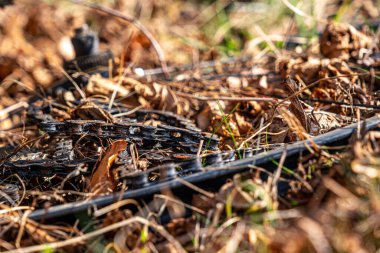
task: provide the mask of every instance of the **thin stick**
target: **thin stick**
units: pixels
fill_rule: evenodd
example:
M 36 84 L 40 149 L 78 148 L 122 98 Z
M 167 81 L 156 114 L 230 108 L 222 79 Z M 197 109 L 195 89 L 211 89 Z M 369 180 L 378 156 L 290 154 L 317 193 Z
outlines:
M 199 157 L 201 153 L 204 141 L 205 140 L 201 140 L 199 146 L 198 152 L 197 153 L 197 157 Z
M 5 108 L 1 110 L 0 111 L 0 118 L 7 116 L 10 113 L 17 110 L 17 111 L 26 109 L 30 105 L 27 103 L 22 101 Z
M 327 24 L 328 22 L 327 20 L 323 19 L 318 19 L 306 13 L 290 3 L 288 0 L 281 0 L 283 4 L 291 10 L 296 14 L 300 16 L 305 18 L 310 19 L 313 21 L 316 21 L 323 24 Z
M 284 151 L 283 151 L 279 162 L 276 170 L 272 179 L 272 184 L 271 191 L 273 199 L 275 202 L 276 207 L 278 207 L 278 193 L 277 184 L 280 178 L 282 169 L 287 155 L 287 146 L 285 146 Z
M 215 196 L 214 194 L 204 190 L 199 187 L 198 187 L 195 185 L 179 177 L 175 179 L 179 181 L 182 183 L 182 184 L 197 192 L 198 192 L 209 198 L 213 198 Z
M 161 226 L 153 223 L 141 217 L 134 217 L 129 219 L 113 224 L 92 232 L 76 237 L 62 241 L 44 244 L 22 248 L 16 249 L 7 252 L 10 253 L 21 253 L 21 252 L 25 253 L 38 252 L 43 251 L 47 249 L 56 249 L 71 245 L 74 245 L 90 239 L 91 238 L 104 234 L 108 232 L 128 225 L 134 223 L 140 223 L 151 227 L 159 233 L 171 243 L 172 243 L 178 252 L 186 252 L 176 239 L 171 235 Z
M 132 17 L 128 16 L 125 14 L 113 9 L 94 3 L 82 0 L 70 0 L 72 3 L 88 7 L 97 11 L 105 13 L 116 17 L 128 22 L 132 24 L 149 40 L 155 51 L 159 61 L 161 65 L 161 68 L 166 77 L 169 78 L 169 75 L 167 70 L 167 66 L 163 50 L 162 49 L 157 41 L 151 33 L 138 21 Z
M 62 67 L 58 66 L 57 66 L 64 75 L 66 76 L 76 89 L 82 98 L 82 99 L 86 99 L 86 95 L 85 94 L 81 89 L 79 86 L 73 79 Z
M 218 236 L 228 227 L 234 224 L 235 223 L 239 222 L 241 219 L 241 217 L 234 217 L 229 219 L 225 222 L 219 227 L 218 228 L 211 236 L 212 238 L 216 238 Z
M 140 210 L 141 210 L 141 206 L 140 205 L 136 200 L 132 199 L 126 199 L 114 203 L 103 208 L 95 211 L 93 215 L 96 217 L 98 217 L 104 215 L 108 213 L 125 205 L 129 205 L 132 204 L 138 208 Z
M 263 39 L 272 50 L 275 53 L 276 57 L 280 57 L 280 53 L 279 51 L 270 39 L 264 32 L 259 25 L 254 25 L 254 27 L 257 32 Z
M 120 77 L 117 83 L 114 87 L 113 92 L 111 96 L 108 108 L 109 111 L 111 111 L 112 107 L 113 104 L 122 82 L 124 78 L 124 76 L 125 78 L 128 72 L 127 69 L 125 69 L 123 74 Z
M 19 181 L 22 187 L 22 196 L 19 200 L 17 205 L 20 205 L 24 199 L 26 194 L 26 188 L 25 184 L 18 174 L 13 174 L 13 176 L 15 176 Z
M 219 100 L 230 101 L 235 101 L 237 102 L 242 101 L 240 102 L 247 101 L 267 102 L 272 103 L 277 103 L 281 101 L 283 100 L 281 100 L 276 98 L 260 97 L 223 97 L 225 96 L 219 97 L 214 97 L 200 96 L 192 95 L 180 92 L 179 92 L 174 93 L 178 96 L 187 98 L 196 99 L 202 101 L 215 101 Z
M 21 242 L 22 237 L 24 233 L 27 220 L 28 215 L 31 213 L 31 210 L 26 210 L 28 211 L 25 211 L 22 217 L 19 226 L 20 224 L 20 226 L 15 242 L 15 246 L 18 248 L 20 248 Z
M 144 107 L 141 105 L 138 106 L 127 112 L 126 112 L 115 114 L 112 116 L 116 118 L 118 117 L 121 117 L 130 115 L 134 113 L 140 109 Z
M 170 197 L 166 195 L 161 194 L 157 194 L 153 197 L 158 198 L 159 198 L 172 202 L 176 204 L 182 205 L 187 208 L 199 213 L 203 215 L 206 215 L 206 212 L 196 207 L 185 203 L 172 197 Z
M 33 209 L 32 207 L 28 206 L 19 206 L 8 208 L 5 209 L 4 206 L 1 206 L 2 210 L 0 210 L 0 215 L 7 214 L 5 213 L 12 212 L 22 210 L 28 210 Z
M 268 127 L 270 126 L 271 122 L 269 122 L 269 123 L 262 127 L 256 132 L 248 138 L 243 141 L 240 145 L 238 149 L 242 149 L 245 143 L 246 143 L 254 138 L 258 135 L 264 130 Z

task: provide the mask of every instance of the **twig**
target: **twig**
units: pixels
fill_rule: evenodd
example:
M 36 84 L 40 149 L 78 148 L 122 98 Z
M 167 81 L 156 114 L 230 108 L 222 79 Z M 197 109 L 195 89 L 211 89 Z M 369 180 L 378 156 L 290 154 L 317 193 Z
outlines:
M 197 154 L 197 157 L 199 157 L 201 153 L 204 141 L 205 140 L 201 140 L 199 146 Z
M 269 123 L 262 127 L 256 132 L 248 138 L 244 140 L 243 140 L 238 149 L 242 149 L 245 143 L 246 143 L 251 140 L 259 134 L 268 127 L 269 127 L 272 122 L 269 122 Z
M 351 103 L 340 101 L 330 100 L 324 99 L 320 99 L 304 97 L 300 97 L 298 98 L 302 101 L 306 101 L 319 103 L 326 104 L 333 104 L 341 106 L 354 107 L 355 107 L 359 108 L 363 110 L 366 109 L 373 109 L 378 110 L 380 109 L 380 105 L 376 105 L 357 103 Z M 262 94 L 264 95 L 273 97 L 281 99 L 287 99 L 287 96 L 276 95 L 268 94 Z
M 43 251 L 47 249 L 56 249 L 71 245 L 74 245 L 87 240 L 94 237 L 104 234 L 108 232 L 128 225 L 134 223 L 140 223 L 151 227 L 154 229 L 164 237 L 171 243 L 172 243 L 178 252 L 186 252 L 176 239 L 171 235 L 161 226 L 153 223 L 141 217 L 134 217 L 129 219 L 116 223 L 83 235 L 62 241 L 44 244 L 22 248 L 16 249 L 7 252 L 10 253 L 22 253 L 39 252 Z
M 238 252 L 239 250 L 239 246 L 244 237 L 245 234 L 246 226 L 244 222 L 240 222 L 238 223 L 237 223 L 236 227 L 228 240 L 225 245 L 222 249 L 223 251 L 221 252 Z
M 212 193 L 202 189 L 199 187 L 179 177 L 175 179 L 177 180 L 182 183 L 182 184 L 195 191 L 198 192 L 203 195 L 209 198 L 214 198 L 215 195 Z
M 309 19 L 313 21 L 316 21 L 323 24 L 327 24 L 328 22 L 327 20 L 323 19 L 318 19 L 306 13 L 300 9 L 293 5 L 287 0 L 281 0 L 283 4 L 291 10 L 296 14 L 307 19 Z
M 272 186 L 271 188 L 273 199 L 276 203 L 277 205 L 278 201 L 278 193 L 277 184 L 280 178 L 282 169 L 286 158 L 287 156 L 287 147 L 286 145 L 282 154 L 276 170 L 272 179 Z
M 140 105 L 134 108 L 129 111 L 121 113 L 115 114 L 112 116 L 116 118 L 118 117 L 121 117 L 130 115 L 134 113 L 140 109 L 144 107 L 141 105 Z
M 22 196 L 19 200 L 17 205 L 19 206 L 21 204 L 25 197 L 26 193 L 26 187 L 24 182 L 17 173 L 12 175 L 15 176 L 19 181 L 22 187 Z
M 169 75 L 167 70 L 167 66 L 163 50 L 162 49 L 157 41 L 151 33 L 138 21 L 132 17 L 128 16 L 125 14 L 119 11 L 94 3 L 82 0 L 70 0 L 72 3 L 88 7 L 97 11 L 105 13 L 116 17 L 128 22 L 132 24 L 149 40 L 155 51 L 159 61 L 161 65 L 162 70 L 166 77 L 169 78 Z
M 320 253 L 330 253 L 334 252 L 330 245 L 329 241 L 326 237 L 324 229 L 321 224 L 308 217 L 302 217 L 301 219 L 297 221 L 297 226 L 307 234 L 305 235 L 309 238 L 309 242 L 314 246 L 315 252 Z
M 4 240 L 0 239 L 0 247 L 1 247 L 7 250 L 11 250 L 14 249 L 14 246 L 10 243 Z
M 127 69 L 125 69 L 123 74 L 120 77 L 117 83 L 114 87 L 113 92 L 111 96 L 108 108 L 109 112 L 110 110 L 111 112 L 112 106 L 116 97 L 118 91 L 119 91 L 121 84 L 123 80 L 126 76 L 128 72 Z
M 1 215 L 11 212 L 22 210 L 28 210 L 33 209 L 32 207 L 28 206 L 18 206 L 14 207 L 6 208 L 3 206 L 1 206 L 2 209 L 0 211 L 0 215 Z
M 281 54 L 274 44 L 270 39 L 264 32 L 259 25 L 254 25 L 254 27 L 256 31 L 263 39 L 272 50 L 275 53 L 276 57 L 280 57 Z
M 223 97 L 225 96 L 217 97 L 212 97 L 202 96 L 192 95 L 180 92 L 179 92 L 174 93 L 178 96 L 187 98 L 196 99 L 202 101 L 215 101 L 219 100 L 230 101 L 235 101 L 237 102 L 242 101 L 240 102 L 247 101 L 267 102 L 273 103 L 277 103 L 281 101 L 281 100 L 276 98 L 260 97 Z
M 125 205 L 129 205 L 132 204 L 138 208 L 140 210 L 142 209 L 140 205 L 136 200 L 132 199 L 126 199 L 114 203 L 103 208 L 95 211 L 93 215 L 95 216 L 93 217 L 98 217 L 106 214 Z
M 22 237 L 24 233 L 27 220 L 28 215 L 31 213 L 31 210 L 26 210 L 23 215 L 20 222 L 19 226 L 20 226 L 15 242 L 15 246 L 18 248 L 20 248 L 21 242 Z
M 22 101 L 5 108 L 1 110 L 0 111 L 0 119 L 15 111 L 23 110 L 29 107 L 28 103 Z
M 211 236 L 211 238 L 217 238 L 217 236 L 218 236 L 227 228 L 235 223 L 239 222 L 240 220 L 241 222 L 241 217 L 235 217 L 231 218 L 227 220 L 221 225 L 220 226 Z
M 86 98 L 86 96 L 84 92 L 74 80 L 62 67 L 58 66 L 57 66 L 60 70 L 65 76 L 65 77 L 69 79 L 69 80 L 73 85 L 76 89 L 82 98 L 83 99 L 85 100 Z
M 186 203 L 171 197 L 166 195 L 161 194 L 157 194 L 153 197 L 155 198 L 159 198 L 169 201 L 167 202 L 172 202 L 177 204 L 182 205 L 187 208 L 191 210 L 200 213 L 198 214 L 206 215 L 206 212 L 194 206 L 187 204 Z

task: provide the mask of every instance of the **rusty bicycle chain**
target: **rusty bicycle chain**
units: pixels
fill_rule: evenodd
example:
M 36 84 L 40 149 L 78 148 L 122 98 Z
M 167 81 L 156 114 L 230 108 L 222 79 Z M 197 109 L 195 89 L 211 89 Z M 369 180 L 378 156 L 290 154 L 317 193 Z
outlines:
M 4 163 L 4 167 L 25 176 L 38 176 L 67 175 L 78 168 L 93 167 L 99 156 L 77 159 L 73 157 L 72 151 L 73 147 L 73 141 L 83 135 L 94 136 L 100 139 L 125 139 L 131 143 L 136 144 L 142 155 L 152 161 L 158 161 L 160 165 L 143 170 L 122 171 L 117 176 L 119 181 L 125 182 L 129 189 L 135 189 L 145 187 L 152 183 L 161 182 L 203 171 L 203 167 L 221 165 L 242 158 L 251 157 L 256 151 L 250 148 L 242 149 L 238 152 L 234 150 L 228 151 L 218 151 L 219 141 L 217 137 L 203 133 L 190 121 L 173 113 L 151 110 L 137 111 L 134 116 L 126 117 L 115 123 L 108 123 L 98 120 L 70 120 L 62 122 L 44 121 L 40 123 L 40 129 L 49 135 L 55 143 L 50 159 L 43 158 L 48 154 L 41 152 L 30 152 L 23 157 Z M 123 166 L 130 157 L 126 150 L 119 155 L 116 164 Z M 201 140 L 203 140 L 203 147 L 214 152 L 204 155 L 198 156 L 197 153 Z M 153 147 L 158 145 L 163 149 L 173 148 L 174 152 L 164 155 L 160 154 L 158 150 Z M 163 123 L 156 126 L 143 125 L 143 121 L 154 120 Z M 92 170 L 82 170 L 81 173 L 88 173 Z
M 79 157 L 74 151 L 76 144 L 84 136 L 99 139 L 104 143 L 114 140 L 123 139 L 134 145 L 141 155 L 156 165 L 145 170 L 124 170 L 119 173 L 118 179 L 124 181 L 129 188 L 137 188 L 146 186 L 151 182 L 158 182 L 157 177 L 160 181 L 201 171 L 202 167 L 214 164 L 218 164 L 234 160 L 237 156 L 234 151 L 222 152 L 218 150 L 219 139 L 212 134 L 204 133 L 189 120 L 181 116 L 169 112 L 150 110 L 138 110 L 132 115 L 121 117 L 111 123 L 100 120 L 80 120 L 74 119 L 61 122 L 55 121 L 51 114 L 41 106 L 29 106 L 27 117 L 31 123 L 38 126 L 39 130 L 48 136 L 47 148 L 42 148 L 23 150 L 12 154 L 1 162 L 0 166 L 2 175 L 10 175 L 16 173 L 24 177 L 47 177 L 57 175 L 66 176 L 73 172 L 80 174 L 89 174 L 99 158 L 99 152 L 89 156 Z M 94 34 L 85 29 L 78 29 L 72 40 L 78 58 L 64 64 L 66 71 L 70 73 L 79 70 L 88 71 L 101 66 L 105 67 L 113 57 L 111 52 L 100 53 L 97 47 L 97 43 L 88 44 L 88 41 L 98 41 Z M 63 80 L 55 85 L 47 92 L 54 96 L 57 91 L 68 88 L 71 84 Z M 131 158 L 130 152 L 126 150 L 119 155 L 115 165 L 124 166 Z M 212 151 L 211 153 L 203 156 L 196 155 L 200 149 Z M 244 157 L 252 156 L 253 152 L 250 148 L 242 151 Z M 86 86 L 86 79 L 74 79 Z M 39 98 L 31 99 L 31 103 L 38 102 Z M 154 125 L 145 124 L 148 121 L 155 121 Z M 129 112 L 120 108 L 117 113 Z
M 156 152 L 160 149 L 172 149 L 171 156 L 167 157 L 149 155 L 150 160 L 172 161 L 179 158 L 174 156 L 182 154 L 187 155 L 198 153 L 197 152 L 203 142 L 203 148 L 214 151 L 218 150 L 218 138 L 209 134 L 201 132 L 191 121 L 173 113 L 151 110 L 142 110 L 135 112 L 134 116 L 125 117 L 113 123 L 109 123 L 99 120 L 69 120 L 62 122 L 41 120 L 48 118 L 40 115 L 37 120 L 42 121 L 38 124 L 40 129 L 51 138 L 50 149 L 50 153 L 45 150 L 29 151 L 15 155 L 13 159 L 3 162 L 3 166 L 8 172 L 15 171 L 27 176 L 40 175 L 66 174 L 80 166 L 88 165 L 93 166 L 99 157 L 97 156 L 82 158 L 74 158 L 73 149 L 74 142 L 84 136 L 93 136 L 98 139 L 109 140 L 125 139 L 130 143 L 134 143 L 138 150 Z M 157 126 L 146 125 L 144 122 L 153 120 L 159 123 Z

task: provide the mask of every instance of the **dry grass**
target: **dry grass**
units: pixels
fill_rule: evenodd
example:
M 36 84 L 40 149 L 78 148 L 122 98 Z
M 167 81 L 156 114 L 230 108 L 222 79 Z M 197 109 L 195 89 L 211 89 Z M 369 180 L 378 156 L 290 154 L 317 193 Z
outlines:
M 1 154 L 1 163 L 14 158 L 17 152 L 43 146 L 45 136 L 38 132 L 38 127 L 23 127 L 29 116 L 15 113 L 29 106 L 25 101 L 40 90 L 46 90 L 57 80 L 67 74 L 59 67 L 69 54 L 64 46 L 74 27 L 86 20 L 99 32 L 102 48 L 110 47 L 116 55 L 114 70 L 109 78 L 92 76 L 87 87 L 74 84 L 77 91 L 63 93 L 53 98 L 42 96 L 44 104 L 51 109 L 52 118 L 60 121 L 73 118 L 84 118 L 80 115 L 91 107 L 97 116 L 115 119 L 96 105 L 99 100 L 111 109 L 121 105 L 132 110 L 130 114 L 142 108 L 170 111 L 195 121 L 198 127 L 221 137 L 220 150 L 229 150 L 247 147 L 265 151 L 275 146 L 306 139 L 375 115 L 379 109 L 379 60 L 370 56 L 380 51 L 378 32 L 365 30 L 360 31 L 352 26 L 325 22 L 332 17 L 355 24 L 380 17 L 375 7 L 380 1 L 265 1 L 243 2 L 215 1 L 119 1 L 104 1 L 103 5 L 115 8 L 118 12 L 81 1 L 73 1 L 103 11 L 108 15 L 82 9 L 67 2 L 52 3 L 36 2 L 42 14 L 36 13 L 35 6 L 24 1 L 0 10 L 0 77 L 3 81 L 0 87 L 0 130 L 0 145 L 19 147 L 14 153 Z M 96 192 L 88 191 L 89 176 L 82 176 L 78 182 L 71 179 L 81 174 L 81 167 L 65 178 L 56 176 L 27 181 L 17 174 L 0 178 L 0 249 L 9 252 L 218 252 L 380 252 L 380 134 L 376 131 L 365 132 L 365 127 L 354 136 L 349 144 L 336 152 L 314 145 L 310 147 L 310 155 L 301 156 L 290 168 L 286 163 L 286 151 L 279 161 L 272 161 L 278 168 L 271 174 L 264 168 L 252 167 L 252 172 L 236 175 L 219 189 L 210 192 L 184 181 L 184 185 L 196 193 L 190 202 L 183 202 L 169 191 L 155 197 L 151 204 L 138 200 L 122 200 L 96 211 L 94 217 L 76 217 L 76 221 L 59 222 L 52 224 L 40 223 L 27 218 L 32 210 L 66 202 L 93 198 Z M 135 146 L 131 146 L 134 170 L 149 166 L 139 155 Z M 109 176 L 116 154 L 111 152 L 105 160 L 102 173 Z M 83 135 L 74 147 L 79 151 L 96 137 Z M 167 212 L 178 215 L 162 226 L 159 220 Z M 6 183 L 20 184 L 17 195 L 2 186 Z M 224 58 L 235 55 L 246 56 L 228 63 L 223 64 Z M 104 151 L 105 147 L 93 145 L 85 152 L 96 152 L 94 147 Z M 73 103 L 76 97 L 85 99 L 78 107 Z M 285 191 L 278 190 L 283 182 L 291 186 Z M 191 68 L 175 69 L 183 63 L 190 64 Z M 198 156 L 208 152 L 200 145 Z M 185 209 L 191 210 L 193 214 L 182 217 Z M 127 20 L 129 25 L 122 22 L 114 16 Z M 166 74 L 148 76 L 153 72 Z M 268 175 L 267 180 L 262 180 L 262 175 Z M 101 177 L 95 183 L 102 185 Z M 112 191 L 121 190 L 114 185 Z

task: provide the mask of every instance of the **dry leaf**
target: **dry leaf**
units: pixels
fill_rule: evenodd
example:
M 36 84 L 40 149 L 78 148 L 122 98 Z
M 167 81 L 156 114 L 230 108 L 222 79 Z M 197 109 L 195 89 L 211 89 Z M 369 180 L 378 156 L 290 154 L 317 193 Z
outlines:
M 197 114 L 196 119 L 197 126 L 203 131 L 207 131 L 210 125 L 210 119 L 212 116 L 212 115 L 211 111 L 210 106 L 207 105 L 201 112 Z
M 360 49 L 367 49 L 371 47 L 372 43 L 372 38 L 363 33 L 356 30 L 353 26 L 347 24 L 343 24 L 329 23 L 325 29 L 320 39 L 320 50 L 323 56 L 330 58 L 338 58 L 342 59 L 347 60 L 351 58 L 358 58 Z
M 288 91 L 290 98 L 291 99 L 289 99 L 291 103 L 289 108 L 290 110 L 297 118 L 301 123 L 304 129 L 305 129 L 307 133 L 310 133 L 310 119 L 306 114 L 302 104 L 298 96 L 299 95 L 295 95 L 299 90 L 298 86 L 295 81 L 288 77 L 285 83 L 285 87 Z
M 99 74 L 95 74 L 90 77 L 88 84 L 86 88 L 87 93 L 91 94 L 95 94 L 100 95 L 98 94 L 108 95 L 113 94 L 114 90 L 118 91 L 117 95 L 121 97 L 127 96 L 130 92 L 130 91 L 121 85 L 119 85 L 115 82 L 103 77 Z
M 86 100 L 83 102 L 74 109 L 71 113 L 73 119 L 92 120 L 102 120 L 108 122 L 114 122 L 113 116 L 108 112 L 101 108 L 97 105 L 90 101 Z
M 112 174 L 110 171 L 111 167 L 119 153 L 126 149 L 127 144 L 127 140 L 119 140 L 112 143 L 103 156 L 95 169 L 91 178 L 89 190 L 92 192 L 95 192 L 99 194 L 106 193 L 115 189 L 116 183 Z
M 239 133 L 242 134 L 246 134 L 252 131 L 253 127 L 251 123 L 247 121 L 245 117 L 241 114 L 236 112 L 233 115 L 234 119 L 236 122 L 238 126 Z

